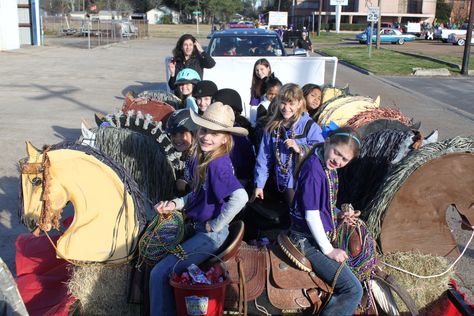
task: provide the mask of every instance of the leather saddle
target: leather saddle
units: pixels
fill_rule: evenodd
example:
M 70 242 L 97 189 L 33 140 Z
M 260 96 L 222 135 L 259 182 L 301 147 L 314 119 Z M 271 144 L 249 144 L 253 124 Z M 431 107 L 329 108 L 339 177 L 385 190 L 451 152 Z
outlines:
M 293 310 L 297 311 L 312 308 L 314 312 L 321 306 L 321 297 L 332 292 L 332 288 L 312 272 L 306 272 L 298 269 L 294 263 L 285 255 L 278 245 L 272 246 L 268 249 L 250 245 L 242 241 L 244 231 L 243 222 L 238 221 L 231 224 L 229 228 L 229 236 L 217 255 L 224 262 L 231 281 L 226 290 L 225 309 L 237 309 L 245 314 L 247 310 L 246 303 L 254 300 L 263 294 L 264 288 L 270 304 L 281 310 Z M 216 262 L 219 260 L 214 258 L 210 261 Z

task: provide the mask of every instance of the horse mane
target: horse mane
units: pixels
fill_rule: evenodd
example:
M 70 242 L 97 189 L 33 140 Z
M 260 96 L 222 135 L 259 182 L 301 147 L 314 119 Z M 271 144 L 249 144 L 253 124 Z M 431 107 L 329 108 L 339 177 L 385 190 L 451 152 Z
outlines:
M 130 129 L 107 127 L 105 128 L 99 128 L 96 133 L 95 145 L 97 149 L 106 154 L 125 168 L 139 186 L 141 191 L 145 193 L 153 203 L 173 197 L 173 192 L 175 176 L 173 167 L 168 159 L 167 154 L 163 148 L 152 138 L 148 136 Z
M 391 120 L 398 121 L 403 124 L 409 126 L 413 124 L 412 119 L 406 116 L 400 111 L 396 109 L 388 108 L 379 108 L 377 109 L 372 109 L 365 111 L 361 112 L 357 114 L 347 121 L 347 126 L 357 129 L 375 120 L 382 119 L 387 119 Z
M 384 185 L 380 187 L 366 210 L 362 210 L 361 218 L 365 219 L 368 227 L 373 234 L 375 238 L 379 238 L 381 231 L 382 224 L 385 213 L 395 195 L 414 171 L 426 163 L 441 156 L 453 153 L 467 152 L 471 153 L 474 152 L 474 136 L 463 137 L 458 136 L 444 141 L 429 144 L 409 153 L 401 162 L 393 166 L 383 181 Z
M 101 152 L 89 146 L 85 146 L 71 141 L 65 141 L 48 147 L 44 146 L 43 154 L 47 155 L 47 152 L 62 149 L 66 149 L 79 151 L 94 157 L 112 169 L 122 181 L 126 189 L 130 194 L 134 203 L 139 224 L 139 231 L 142 232 L 146 225 L 145 205 L 149 203 L 141 192 L 137 184 L 128 174 L 124 167 L 117 163 L 112 158 Z M 44 196 L 46 198 L 45 205 L 45 210 L 48 210 L 47 196 L 48 188 L 48 165 L 49 159 L 45 156 L 45 171 Z M 19 202 L 19 216 L 21 221 L 24 221 L 23 197 L 21 183 L 21 175 L 20 177 Z M 58 228 L 59 226 L 59 218 L 55 219 L 51 214 L 42 214 L 43 224 L 50 217 L 52 220 L 53 227 Z M 46 147 L 49 150 L 45 151 Z
M 357 209 L 363 211 L 368 207 L 368 203 L 372 200 L 391 166 L 391 162 L 397 154 L 403 140 L 410 138 L 413 134 L 411 130 L 404 131 L 392 129 L 384 129 L 368 135 L 362 139 L 362 145 L 359 156 L 344 168 L 338 170 L 340 181 L 338 196 L 338 205 L 345 203 L 350 203 Z
M 150 137 L 156 141 L 162 148 L 166 156 L 174 170 L 182 170 L 184 167 L 184 163 L 180 160 L 181 154 L 180 152 L 176 151 L 172 145 L 171 141 L 167 134 L 164 130 L 163 123 L 154 121 L 152 116 L 148 114 L 144 114 L 138 110 L 138 112 L 131 110 L 125 114 L 121 111 L 114 114 L 109 114 L 103 117 L 102 123 L 106 122 L 113 127 L 128 129 L 141 133 Z

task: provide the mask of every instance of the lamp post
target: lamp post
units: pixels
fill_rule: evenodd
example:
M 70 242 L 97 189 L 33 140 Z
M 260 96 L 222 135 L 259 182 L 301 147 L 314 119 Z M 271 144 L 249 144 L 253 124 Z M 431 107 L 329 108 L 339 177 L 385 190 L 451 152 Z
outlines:
M 472 25 L 474 22 L 474 0 L 471 0 L 470 11 L 466 36 L 466 38 L 463 57 L 463 61 L 462 65 L 461 74 L 466 75 L 468 75 L 469 71 L 469 67 L 470 49 L 472 37 L 472 32 L 473 28 Z

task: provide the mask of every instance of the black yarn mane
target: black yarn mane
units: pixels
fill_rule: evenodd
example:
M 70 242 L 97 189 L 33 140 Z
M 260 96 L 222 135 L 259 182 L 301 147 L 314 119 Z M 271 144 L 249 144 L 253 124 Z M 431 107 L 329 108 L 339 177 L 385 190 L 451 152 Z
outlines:
M 385 177 L 391 166 L 391 162 L 397 154 L 401 144 L 405 139 L 413 134 L 411 130 L 405 131 L 390 129 L 384 129 L 368 135 L 362 139 L 362 145 L 359 157 L 353 161 L 344 168 L 338 170 L 339 180 L 338 205 L 345 203 L 351 203 L 358 210 L 365 210 L 382 184 Z

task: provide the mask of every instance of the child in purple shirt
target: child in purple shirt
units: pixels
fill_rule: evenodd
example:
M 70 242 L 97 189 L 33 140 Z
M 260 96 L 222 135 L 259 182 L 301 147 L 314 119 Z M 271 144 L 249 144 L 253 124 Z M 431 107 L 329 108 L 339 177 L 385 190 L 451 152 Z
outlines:
M 265 127 L 263 135 L 256 160 L 255 173 L 255 190 L 251 200 L 252 201 L 256 198 L 264 199 L 264 188 L 270 176 L 275 183 L 276 188 L 269 188 L 271 192 L 279 192 L 286 203 L 290 205 L 294 195 L 293 186 L 293 170 L 298 160 L 315 144 L 324 141 L 321 128 L 311 119 L 305 110 L 305 101 L 303 93 L 301 89 L 298 85 L 290 83 L 283 86 L 280 91 L 277 97 L 278 108 L 274 113 Z
M 232 108 L 220 102 L 214 102 L 201 116 L 191 111 L 191 117 L 194 123 L 200 126 L 197 135 L 197 142 L 196 151 L 194 155 L 196 163 L 195 173 L 193 177 L 193 191 L 182 198 L 178 198 L 171 201 L 162 201 L 155 205 L 156 211 L 163 216 L 178 210 L 183 212 L 188 223 L 191 224 L 192 230 L 185 238 L 186 240 L 181 245 L 186 254 L 194 253 L 186 259 L 181 261 L 173 254 L 169 255 L 155 265 L 150 275 L 150 295 L 151 315 L 175 315 L 175 309 L 173 291 L 169 283 L 169 276 L 172 270 L 179 273 L 186 269 L 191 263 L 198 264 L 203 262 L 223 244 L 228 234 L 228 224 L 245 205 L 248 199 L 248 195 L 234 175 L 231 161 L 229 155 L 233 145 L 231 134 L 245 136 L 248 132 L 243 128 L 234 126 L 235 117 Z
M 360 282 L 344 262 L 348 257 L 344 250 L 333 247 L 331 243 L 335 241 L 335 232 L 339 215 L 336 206 L 338 183 L 337 169 L 345 166 L 358 155 L 361 144 L 359 138 L 351 128 L 344 127 L 331 132 L 325 142 L 314 147 L 302 163 L 300 169 L 297 173 L 297 180 L 293 204 L 290 212 L 291 224 L 289 236 L 292 241 L 312 264 L 313 271 L 329 284 L 333 283 L 334 275 L 339 272 L 334 291 L 331 299 L 322 311 L 320 315 L 352 315 L 361 299 L 363 290 Z M 351 214 L 344 214 L 345 217 L 355 216 Z

